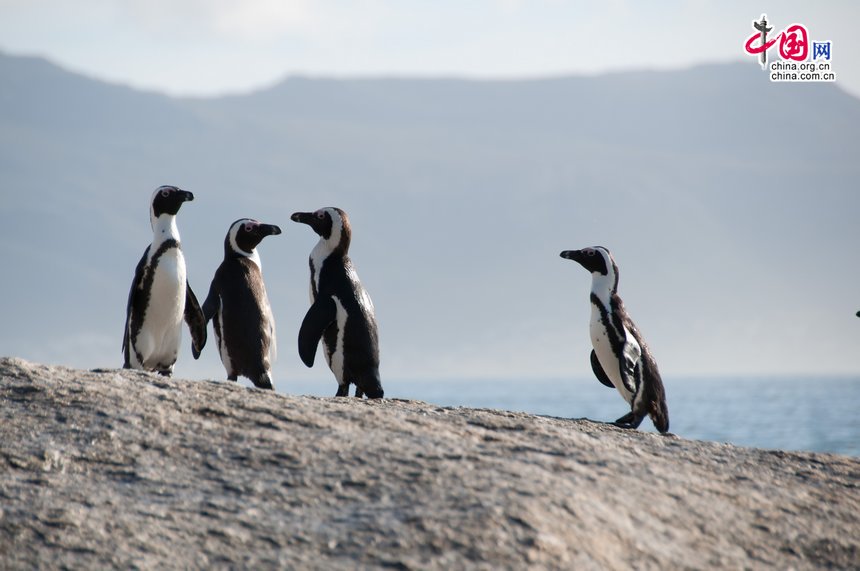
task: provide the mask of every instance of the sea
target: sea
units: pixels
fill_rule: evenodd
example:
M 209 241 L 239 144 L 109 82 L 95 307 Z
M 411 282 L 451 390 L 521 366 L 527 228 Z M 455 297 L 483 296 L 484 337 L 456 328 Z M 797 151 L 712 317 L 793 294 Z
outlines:
M 759 448 L 833 453 L 860 457 L 860 377 L 794 378 L 758 378 L 739 378 L 674 379 L 665 383 L 670 419 L 670 432 L 682 437 Z M 386 397 L 419 400 L 442 406 L 496 409 L 556 417 L 610 422 L 630 411 L 616 390 L 602 386 L 596 379 L 492 380 L 411 380 L 383 379 Z M 278 387 L 279 392 L 333 396 L 337 385 L 331 377 L 322 381 L 294 383 L 282 380 Z M 639 430 L 655 431 L 647 417 Z

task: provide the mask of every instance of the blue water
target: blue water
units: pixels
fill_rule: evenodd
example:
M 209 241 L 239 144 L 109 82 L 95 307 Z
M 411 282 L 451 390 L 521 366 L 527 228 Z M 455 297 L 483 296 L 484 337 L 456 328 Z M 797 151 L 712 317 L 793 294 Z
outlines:
M 697 379 L 666 381 L 666 389 L 672 432 L 685 438 L 706 440 L 760 448 L 825 452 L 860 456 L 860 377 L 815 379 L 801 378 Z M 567 418 L 585 418 L 601 421 L 612 421 L 629 411 L 619 394 L 593 379 L 575 380 L 487 380 L 401 381 L 384 379 L 385 397 L 423 400 L 437 405 L 500 409 Z M 278 389 L 293 394 L 334 395 L 336 382 L 327 377 L 314 383 L 283 383 Z M 650 421 L 646 418 L 640 429 L 654 431 Z

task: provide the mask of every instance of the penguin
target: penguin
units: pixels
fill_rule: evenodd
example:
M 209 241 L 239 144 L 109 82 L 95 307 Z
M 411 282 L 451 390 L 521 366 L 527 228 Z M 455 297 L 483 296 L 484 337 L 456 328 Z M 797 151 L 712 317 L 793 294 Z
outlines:
M 322 337 L 325 356 L 339 386 L 336 396 L 349 396 L 349 383 L 356 384 L 355 396 L 360 398 L 365 394 L 370 398 L 382 398 L 384 394 L 379 373 L 378 329 L 372 301 L 364 288 L 348 255 L 351 238 L 351 226 L 346 212 L 338 208 L 329 207 L 312 212 L 296 212 L 290 217 L 293 221 L 308 225 L 321 237 L 309 256 L 311 306 L 304 318 L 299 331 L 298 346 L 301 359 L 309 368 L 313 365 L 317 345 Z
M 618 293 L 619 270 L 609 250 L 599 247 L 562 251 L 560 257 L 577 262 L 592 273 L 590 333 L 593 347 L 590 357 L 592 369 L 598 380 L 607 387 L 615 387 L 631 408 L 630 412 L 616 420 L 614 424 L 618 427 L 636 429 L 647 414 L 659 432 L 666 433 L 669 429 L 669 419 L 662 380 L 655 360 L 638 329 L 628 314 Z
M 186 320 L 192 336 L 192 354 L 197 360 L 206 342 L 206 330 L 204 318 L 196 297 L 187 281 L 186 264 L 180 244 L 180 237 L 176 222 L 176 216 L 182 204 L 194 198 L 192 193 L 166 184 L 154 190 L 150 205 L 150 219 L 153 232 L 152 242 L 145 250 L 136 268 L 128 298 L 123 343 L 124 367 L 156 372 L 171 377 L 180 346 L 182 320 Z
M 282 234 L 278 226 L 261 223 L 254 219 L 242 218 L 231 224 L 224 240 L 224 260 L 216 271 L 202 309 L 206 324 L 214 318 L 213 325 L 218 349 L 229 380 L 236 381 L 239 375 L 249 378 L 257 388 L 272 389 L 271 364 L 276 356 L 276 342 L 275 323 L 262 277 L 260 256 L 255 247 L 267 236 Z

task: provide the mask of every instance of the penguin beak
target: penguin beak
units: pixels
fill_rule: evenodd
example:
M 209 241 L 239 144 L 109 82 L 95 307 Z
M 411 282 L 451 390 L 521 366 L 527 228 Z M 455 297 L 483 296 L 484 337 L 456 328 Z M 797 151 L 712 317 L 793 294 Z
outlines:
M 180 190 L 178 192 L 183 201 L 193 201 L 194 199 L 194 195 L 190 191 Z
M 571 260 L 581 263 L 582 261 L 582 254 L 581 250 L 567 250 L 560 253 L 560 257 Z
M 274 235 L 278 235 L 282 233 L 281 229 L 278 226 L 269 224 L 261 224 L 259 228 L 261 235 L 266 236 Z
M 297 212 L 291 215 L 291 220 L 296 222 L 310 225 L 314 219 L 313 213 L 305 212 Z

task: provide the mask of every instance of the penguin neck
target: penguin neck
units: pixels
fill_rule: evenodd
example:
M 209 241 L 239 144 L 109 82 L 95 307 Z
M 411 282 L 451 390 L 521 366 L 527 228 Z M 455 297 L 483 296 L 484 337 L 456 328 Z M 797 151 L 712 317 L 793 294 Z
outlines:
M 343 240 L 339 231 L 336 235 L 332 234 L 328 239 L 321 238 L 312 251 L 311 257 L 318 260 L 323 260 L 334 254 L 338 254 L 344 257 L 348 254 L 349 240 Z
M 234 251 L 234 254 L 245 258 L 255 263 L 258 269 L 262 270 L 261 259 L 255 247 L 250 253 L 239 250 Z
M 156 248 L 164 242 L 171 239 L 179 242 L 180 238 L 175 215 L 162 214 L 157 218 L 153 217 L 151 221 L 153 232 L 153 247 Z
M 592 274 L 592 283 L 591 294 L 603 303 L 606 308 L 610 307 L 612 295 L 617 293 L 617 277 L 611 274 L 605 275 L 596 272 Z
M 237 242 L 234 234 L 228 234 L 227 238 L 225 241 L 225 258 L 234 257 L 242 257 L 250 260 L 255 263 L 260 270 L 262 269 L 261 260 L 256 248 L 252 248 L 250 252 L 248 252 L 240 248 Z

